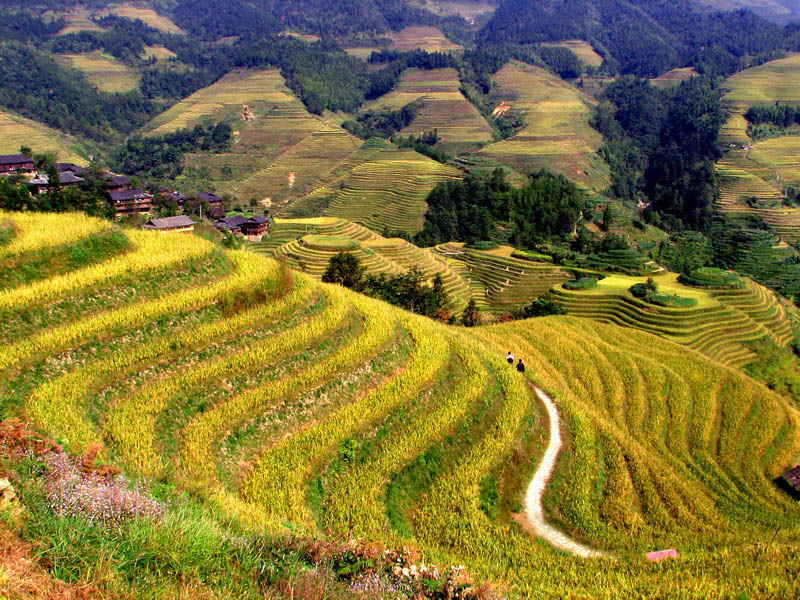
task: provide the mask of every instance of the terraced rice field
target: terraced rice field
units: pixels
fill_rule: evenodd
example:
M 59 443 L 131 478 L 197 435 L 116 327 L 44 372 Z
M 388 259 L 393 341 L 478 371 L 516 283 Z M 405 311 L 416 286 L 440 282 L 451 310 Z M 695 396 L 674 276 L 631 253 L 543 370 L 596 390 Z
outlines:
M 463 47 L 451 41 L 436 27 L 424 26 L 410 26 L 396 32 L 391 32 L 389 35 L 393 41 L 388 48 L 403 52 L 415 49 L 421 49 L 430 52 L 446 52 L 459 53 L 463 52 Z
M 690 67 L 673 69 L 651 80 L 651 84 L 657 87 L 668 88 L 678 86 L 681 82 L 692 78 L 697 74 L 694 68 Z
M 723 85 L 724 89 L 728 90 L 723 97 L 723 103 L 730 108 L 737 109 L 743 112 L 750 106 L 774 104 L 776 101 L 796 104 L 800 103 L 800 54 L 795 54 L 785 58 L 771 61 L 759 66 L 744 70 L 726 79 Z
M 601 280 L 591 289 L 579 291 L 569 290 L 560 285 L 553 288 L 555 299 L 568 314 L 643 330 L 687 346 L 723 363 L 741 368 L 757 358 L 746 344 L 767 337 L 783 348 L 793 339 L 792 326 L 783 307 L 771 291 L 747 279 L 746 289 L 706 291 L 677 284 L 675 273 L 654 277 L 659 293 L 676 295 L 697 300 L 696 306 L 691 308 L 674 308 L 658 307 L 633 297 L 627 290 L 634 284 L 644 282 L 644 278 L 639 278 L 614 275 Z
M 775 234 L 785 241 L 800 239 L 800 209 L 785 206 L 783 202 L 784 198 L 783 187 L 791 182 L 775 175 L 775 170 L 766 166 L 762 161 L 755 161 L 755 151 L 730 150 L 724 158 L 717 163 L 720 185 L 720 197 L 716 203 L 716 209 L 727 215 L 754 215 L 764 220 Z M 793 167 L 787 163 L 786 170 L 790 173 Z
M 168 60 L 176 57 L 176 54 L 163 46 L 146 46 L 145 49 L 144 58 L 154 58 L 160 61 L 164 60 Z
M 108 14 L 112 14 L 121 17 L 132 19 L 137 19 L 154 28 L 167 33 L 181 34 L 184 33 L 169 17 L 158 13 L 151 8 L 133 3 L 122 3 L 120 4 L 110 5 L 100 10 L 96 11 L 97 16 L 104 16 Z
M 757 142 L 749 155 L 752 160 L 765 167 L 773 169 L 781 186 L 797 186 L 800 182 L 800 135 L 788 135 Z
M 440 144 L 446 149 L 455 151 L 459 150 L 476 149 L 478 145 L 492 140 L 492 129 L 476 108 L 460 93 L 460 84 L 457 71 L 453 69 L 428 70 L 410 69 L 405 71 L 394 90 L 367 105 L 364 109 L 377 109 L 382 108 L 397 109 L 411 102 L 422 100 L 424 105 L 410 125 L 399 132 L 402 135 L 417 135 L 437 129 L 441 139 Z
M 572 51 L 585 65 L 593 67 L 598 67 L 602 66 L 603 60 L 601 56 L 596 52 L 590 43 L 584 40 L 566 40 L 559 42 L 547 42 L 541 45 L 546 46 L 563 47 Z
M 548 263 L 539 263 L 510 257 L 513 248 L 504 246 L 492 251 L 483 251 L 466 248 L 460 242 L 451 242 L 431 248 L 433 252 L 445 258 L 452 264 L 461 264 L 462 274 L 469 282 L 472 290 L 472 296 L 481 309 L 493 313 L 502 313 L 524 306 L 549 291 L 552 286 L 570 278 L 568 273 Z
M 69 162 L 84 165 L 88 163 L 86 159 L 87 154 L 78 141 L 73 137 L 34 121 L 4 110 L 0 110 L 0 154 L 16 154 L 20 146 L 27 145 L 37 153 L 46 152 L 55 152 L 60 162 Z
M 474 575 L 505 584 L 509 597 L 607 598 L 676 597 L 734 597 L 744 588 L 754 600 L 797 597 L 796 559 L 800 544 L 800 506 L 771 483 L 800 453 L 800 414 L 782 398 L 748 378 L 685 347 L 644 332 L 573 317 L 551 317 L 473 329 L 448 327 L 334 286 L 318 284 L 254 253 L 223 251 L 198 238 L 139 232 L 132 251 L 108 263 L 137 265 L 137 270 L 107 269 L 103 263 L 36 283 L 47 294 L 37 297 L 25 286 L 0 293 L 3 316 L 14 315 L 0 334 L 0 393 L 4 414 L 23 414 L 40 430 L 77 452 L 98 441 L 106 446 L 101 459 L 120 465 L 130 474 L 158 478 L 208 506 L 203 515 L 234 535 L 305 536 L 338 540 L 349 538 L 417 549 L 426 564 L 465 565 Z M 610 556 L 586 561 L 555 550 L 533 537 L 512 519 L 549 434 L 533 385 L 548 391 L 561 415 L 565 446 L 544 496 L 545 517 L 558 528 Z M 655 566 L 643 559 L 644 551 L 675 547 L 681 557 Z M 510 369 L 502 357 L 509 348 L 528 362 L 525 377 Z M 23 237 L 27 223 L 12 214 L 2 217 L 15 221 Z M 81 226 L 64 217 L 62 231 Z
M 56 56 L 58 62 L 65 66 L 77 69 L 84 73 L 89 81 L 101 91 L 110 92 L 126 92 L 137 88 L 140 80 L 140 74 L 133 69 L 113 58 L 98 51 L 82 54 L 66 54 Z
M 217 193 L 228 193 L 244 201 L 268 198 L 274 203 L 280 203 L 291 197 L 299 197 L 312 190 L 336 166 L 356 150 L 360 142 L 348 134 L 333 122 L 311 115 L 299 100 L 290 93 L 277 69 L 260 71 L 245 71 L 228 74 L 216 83 L 197 92 L 155 118 L 147 128 L 151 134 L 161 134 L 200 123 L 229 122 L 234 130 L 233 144 L 228 152 L 214 155 L 198 154 L 187 157 L 187 165 L 197 170 L 207 170 Z M 247 105 L 254 116 L 253 120 L 243 121 L 243 105 Z
M 596 153 L 602 142 L 602 136 L 589 126 L 591 108 L 595 101 L 574 87 L 543 69 L 514 61 L 502 68 L 495 76 L 498 87 L 495 94 L 499 100 L 504 99 L 524 115 L 526 126 L 511 138 L 486 146 L 481 152 L 522 172 L 534 172 L 542 168 L 561 174 L 585 188 L 598 191 L 608 187 L 608 169 Z
M 324 211 L 325 216 L 341 217 L 368 227 L 378 232 L 383 232 L 385 228 L 404 231 L 413 234 L 421 230 L 426 208 L 425 200 L 432 189 L 440 182 L 460 178 L 462 172 L 453 167 L 442 164 L 410 150 L 380 149 L 360 152 L 352 156 L 352 162 L 342 164 L 343 175 L 314 190 L 312 197 L 330 197 L 331 201 Z
M 419 6 L 433 13 L 445 16 L 458 15 L 468 20 L 473 20 L 482 16 L 491 16 L 499 3 L 488 0 L 413 0 L 411 4 Z
M 441 277 L 454 309 L 461 310 L 471 297 L 471 289 L 460 268 L 454 267 L 444 258 L 425 249 L 420 248 L 400 238 L 385 238 L 366 228 L 344 219 L 328 217 L 307 219 L 275 219 L 269 237 L 260 243 L 253 245 L 253 250 L 283 260 L 291 267 L 319 279 L 326 269 L 331 258 L 342 250 L 356 254 L 367 275 L 381 273 L 400 274 L 416 266 L 428 281 L 437 275 Z
M 90 10 L 82 6 L 78 6 L 67 12 L 61 12 L 45 13 L 47 16 L 51 15 L 56 18 L 65 18 L 66 26 L 57 34 L 62 35 L 84 31 L 102 31 L 102 28 L 95 23 L 90 18 L 92 14 Z

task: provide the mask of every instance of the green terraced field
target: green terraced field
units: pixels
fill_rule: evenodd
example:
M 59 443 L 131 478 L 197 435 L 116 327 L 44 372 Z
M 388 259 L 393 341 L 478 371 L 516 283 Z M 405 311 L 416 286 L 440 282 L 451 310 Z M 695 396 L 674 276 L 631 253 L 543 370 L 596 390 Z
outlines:
M 400 131 L 400 135 L 417 135 L 437 129 L 441 139 L 440 145 L 449 151 L 476 150 L 478 145 L 492 140 L 492 129 L 479 112 L 461 93 L 457 70 L 451 69 L 428 70 L 410 69 L 405 71 L 394 90 L 369 104 L 364 108 L 371 109 L 387 108 L 397 109 L 420 98 L 425 104 L 409 126 Z
M 772 104 L 777 101 L 795 104 L 800 103 L 800 54 L 795 54 L 786 58 L 771 61 L 759 66 L 744 70 L 726 79 L 722 87 L 727 91 L 723 98 L 723 102 L 726 106 L 744 112 L 749 106 Z
M 72 162 L 83 165 L 88 164 L 87 152 L 79 141 L 73 137 L 39 123 L 0 109 L 0 154 L 16 154 L 22 145 L 29 146 L 35 153 L 46 152 L 55 152 L 59 161 L 64 162 Z
M 473 294 L 460 266 L 454 266 L 443 257 L 398 238 L 385 238 L 360 225 L 340 218 L 321 217 L 305 219 L 275 219 L 269 237 L 251 247 L 254 251 L 266 254 L 285 261 L 291 267 L 304 272 L 319 279 L 327 267 L 331 257 L 341 251 L 353 252 L 359 259 L 367 274 L 387 273 L 392 274 L 402 273 L 413 267 L 418 268 L 425 278 L 430 280 L 437 274 L 441 276 L 454 310 L 461 310 Z
M 437 183 L 458 178 L 462 175 L 458 169 L 434 161 L 413 151 L 388 149 L 363 150 L 351 156 L 351 160 L 339 166 L 343 173 L 323 186 L 313 191 L 310 197 L 331 197 L 330 203 L 324 211 L 324 215 L 344 218 L 369 227 L 378 232 L 383 232 L 385 228 L 404 231 L 413 234 L 421 230 L 426 207 L 425 200 Z
M 140 75 L 137 71 L 118 61 L 112 57 L 104 54 L 99 51 L 83 54 L 65 54 L 56 56 L 59 63 L 79 70 L 85 74 L 89 81 L 102 91 L 109 92 L 126 92 L 136 89 L 139 83 Z
M 608 168 L 596 153 L 602 142 L 602 136 L 589 126 L 591 108 L 595 101 L 574 87 L 543 69 L 512 61 L 501 69 L 494 78 L 498 85 L 494 93 L 498 100 L 505 100 L 524 115 L 526 126 L 513 137 L 484 147 L 481 152 L 524 173 L 544 168 L 563 175 L 587 189 L 598 191 L 608 187 Z
M 653 277 L 660 293 L 695 299 L 697 304 L 690 308 L 671 308 L 656 306 L 632 296 L 628 290 L 634 283 L 642 283 L 646 279 L 614 275 L 601 279 L 592 289 L 577 291 L 569 290 L 560 285 L 553 288 L 554 298 L 568 314 L 634 328 L 656 334 L 699 351 L 713 359 L 738 367 L 744 366 L 757 358 L 746 344 L 767 337 L 783 348 L 793 339 L 792 327 L 783 307 L 772 292 L 750 280 L 744 290 L 704 290 L 683 285 L 677 282 L 675 273 Z
M 233 144 L 228 152 L 213 155 L 197 154 L 187 157 L 187 165 L 195 170 L 190 178 L 210 182 L 218 193 L 228 193 L 244 201 L 255 199 L 277 204 L 276 211 L 287 200 L 307 194 L 322 182 L 330 171 L 356 150 L 359 142 L 333 122 L 309 114 L 302 103 L 291 94 L 277 70 L 231 72 L 214 84 L 197 92 L 155 118 L 147 128 L 151 134 L 161 134 L 200 123 L 229 122 L 234 130 Z M 243 105 L 247 105 L 254 116 L 253 120 L 243 121 Z
M 751 600 L 798 597 L 797 558 L 800 547 L 800 505 L 772 482 L 800 457 L 800 414 L 787 400 L 746 376 L 687 347 L 645 332 L 572 316 L 555 316 L 477 328 L 449 327 L 332 285 L 323 285 L 252 252 L 226 251 L 198 238 L 123 229 L 133 247 L 104 261 L 1 291 L 0 306 L 11 318 L 0 334 L 0 397 L 5 415 L 22 417 L 42 434 L 61 441 L 70 452 L 102 447 L 96 460 L 122 468 L 146 495 L 148 481 L 158 480 L 158 498 L 166 504 L 164 519 L 144 517 L 115 528 L 112 537 L 82 515 L 58 515 L 32 500 L 45 483 L 32 453 L 13 475 L 21 505 L 41 519 L 3 522 L 29 544 L 64 542 L 74 580 L 97 586 L 105 596 L 136 597 L 143 585 L 163 597 L 234 597 L 252 600 L 278 590 L 260 576 L 311 547 L 362 542 L 376 548 L 409 548 L 416 565 L 463 565 L 474 579 L 496 583 L 505 597 L 622 600 L 645 598 L 736 598 L 744 588 Z M 586 559 L 555 549 L 524 526 L 522 500 L 556 426 L 565 441 L 543 495 L 543 515 L 562 536 L 603 551 L 602 557 Z M 37 251 L 68 251 L 59 240 L 38 237 L 36 220 L 4 213 L 17 227 L 9 260 L 37 260 Z M 741 298 L 714 298 L 743 317 L 719 322 L 719 328 L 738 328 L 748 320 L 772 332 L 777 318 L 755 288 Z M 362 565 L 331 575 L 350 592 L 367 583 Z M 96 229 L 65 214 L 61 228 L 73 241 L 97 234 Z M 661 548 L 677 548 L 680 557 L 653 565 L 642 554 Z M 526 358 L 527 372 L 521 376 L 502 360 L 507 350 Z M 540 389 L 554 399 L 555 421 L 540 405 Z M 54 563 L 33 555 L 34 565 L 56 577 Z M 232 596 L 228 583 L 234 575 L 246 583 Z M 195 569 L 225 560 L 226 572 Z M 108 553 L 89 553 L 100 538 Z

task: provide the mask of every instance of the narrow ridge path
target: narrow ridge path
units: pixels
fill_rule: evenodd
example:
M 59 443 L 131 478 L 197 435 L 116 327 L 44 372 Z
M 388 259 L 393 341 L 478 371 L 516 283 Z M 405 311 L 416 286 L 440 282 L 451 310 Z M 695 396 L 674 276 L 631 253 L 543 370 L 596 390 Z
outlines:
M 562 446 L 558 411 L 553 401 L 539 388 L 535 388 L 535 392 L 546 408 L 549 418 L 549 424 L 550 438 L 543 458 L 527 490 L 525 500 L 525 515 L 534 533 L 555 547 L 577 556 L 588 558 L 608 557 L 608 555 L 585 546 L 574 540 L 548 523 L 545 518 L 542 503 L 542 498 L 547 484 L 555 467 L 555 463 Z

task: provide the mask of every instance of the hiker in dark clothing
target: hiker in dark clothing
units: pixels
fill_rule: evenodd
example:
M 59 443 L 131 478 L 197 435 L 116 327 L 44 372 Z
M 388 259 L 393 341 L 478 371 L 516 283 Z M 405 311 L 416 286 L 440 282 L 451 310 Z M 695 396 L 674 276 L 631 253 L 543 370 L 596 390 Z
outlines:
M 514 355 L 509 351 L 506 357 L 507 362 L 512 365 L 513 365 L 514 361 Z
M 517 371 L 521 373 L 525 373 L 525 366 L 522 359 L 520 358 L 516 366 Z

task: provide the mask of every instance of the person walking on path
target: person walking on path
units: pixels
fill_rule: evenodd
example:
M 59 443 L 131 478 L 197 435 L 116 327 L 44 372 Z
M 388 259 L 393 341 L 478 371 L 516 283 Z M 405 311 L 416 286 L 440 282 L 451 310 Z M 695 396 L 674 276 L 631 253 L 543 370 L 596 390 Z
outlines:
M 520 358 L 516 366 L 517 371 L 521 373 L 525 373 L 525 366 L 522 359 Z
M 513 365 L 515 358 L 513 354 L 509 351 L 506 357 L 506 361 L 510 364 Z

